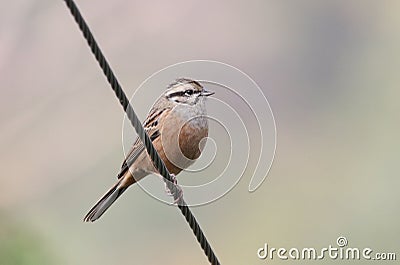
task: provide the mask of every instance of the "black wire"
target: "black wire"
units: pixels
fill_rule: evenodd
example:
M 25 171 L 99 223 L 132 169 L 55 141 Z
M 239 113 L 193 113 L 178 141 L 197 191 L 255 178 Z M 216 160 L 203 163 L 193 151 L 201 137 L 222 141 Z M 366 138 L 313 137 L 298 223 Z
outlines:
M 64 0 L 80 29 L 90 48 L 108 81 L 120 102 L 130 121 L 144 145 L 155 166 L 161 175 L 163 176 L 167 186 L 177 201 L 178 206 L 192 230 L 204 252 L 208 258 L 209 262 L 214 265 L 220 264 L 196 219 L 190 210 L 180 193 L 177 184 L 173 184 L 173 179 L 170 174 L 163 161 L 155 149 L 148 135 L 145 131 L 143 126 L 139 120 L 128 99 L 113 72 L 102 52 L 96 42 L 89 28 L 73 0 Z

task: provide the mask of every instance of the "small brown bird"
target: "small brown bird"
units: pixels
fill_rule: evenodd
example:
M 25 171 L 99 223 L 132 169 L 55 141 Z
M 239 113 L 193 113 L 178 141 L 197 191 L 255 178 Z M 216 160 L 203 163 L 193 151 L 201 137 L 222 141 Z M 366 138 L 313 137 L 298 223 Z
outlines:
M 205 98 L 215 93 L 204 89 L 202 85 L 197 81 L 185 78 L 181 78 L 170 84 L 165 92 L 160 96 L 151 109 L 143 125 L 160 156 L 166 165 L 173 178 L 184 169 L 191 165 L 201 155 L 202 147 L 199 143 L 205 143 L 202 139 L 208 136 L 208 122 L 206 116 Z M 127 188 L 149 174 L 158 174 L 140 139 L 138 137 L 135 142 L 123 163 L 119 174 L 117 183 L 94 205 L 84 218 L 86 222 L 92 222 L 100 218 L 103 214 L 121 195 Z M 130 168 L 127 164 L 131 164 Z

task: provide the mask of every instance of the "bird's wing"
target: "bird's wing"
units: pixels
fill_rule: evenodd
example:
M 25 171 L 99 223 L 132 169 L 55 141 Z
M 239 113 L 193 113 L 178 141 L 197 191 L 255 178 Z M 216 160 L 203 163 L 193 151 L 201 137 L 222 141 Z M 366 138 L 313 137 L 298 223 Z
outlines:
M 147 118 L 144 123 L 145 130 L 149 136 L 152 142 L 160 136 L 160 126 L 158 126 L 160 120 L 169 112 L 170 108 L 165 108 L 156 110 L 153 108 L 150 112 Z M 117 174 L 118 179 L 122 177 L 139 156 L 145 149 L 145 147 L 138 136 L 133 145 L 122 164 L 121 169 L 118 175 Z

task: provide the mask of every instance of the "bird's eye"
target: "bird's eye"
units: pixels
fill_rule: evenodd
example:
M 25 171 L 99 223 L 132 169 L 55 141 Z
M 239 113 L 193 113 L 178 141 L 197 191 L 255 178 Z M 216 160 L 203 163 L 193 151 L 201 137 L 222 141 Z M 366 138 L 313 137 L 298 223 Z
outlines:
M 186 90 L 185 93 L 185 95 L 189 96 L 193 94 L 193 90 Z

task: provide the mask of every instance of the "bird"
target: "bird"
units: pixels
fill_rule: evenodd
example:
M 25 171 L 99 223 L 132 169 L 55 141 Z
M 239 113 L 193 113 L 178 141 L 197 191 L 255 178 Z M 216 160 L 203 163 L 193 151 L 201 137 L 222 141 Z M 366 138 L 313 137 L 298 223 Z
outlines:
M 144 128 L 158 153 L 165 164 L 173 179 L 176 184 L 176 175 L 186 168 L 193 164 L 200 155 L 204 147 L 208 134 L 208 122 L 205 102 L 206 98 L 214 94 L 214 92 L 206 90 L 198 81 L 187 78 L 179 78 L 167 86 L 164 93 L 156 100 L 143 123 Z M 84 222 L 93 222 L 101 217 L 105 212 L 129 187 L 150 174 L 160 175 L 154 166 L 142 142 L 138 137 L 127 154 L 125 159 L 117 176 L 118 180 L 96 203 L 89 211 L 84 218 Z

